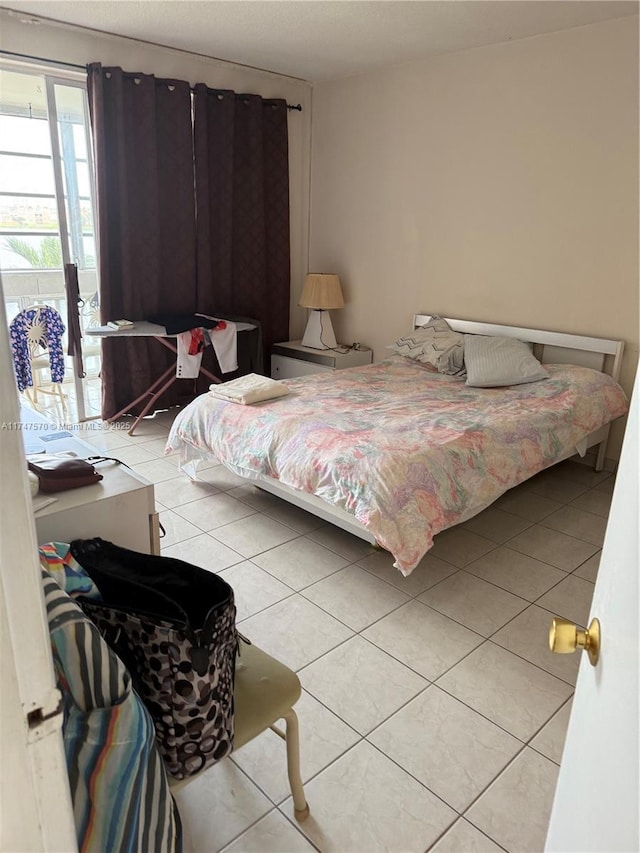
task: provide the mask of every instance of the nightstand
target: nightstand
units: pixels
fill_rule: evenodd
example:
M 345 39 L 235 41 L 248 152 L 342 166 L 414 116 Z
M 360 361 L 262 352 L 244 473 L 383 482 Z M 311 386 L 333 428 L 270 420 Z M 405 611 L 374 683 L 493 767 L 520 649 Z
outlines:
M 290 341 L 272 345 L 271 366 L 271 376 L 275 379 L 289 379 L 322 372 L 366 365 L 372 363 L 372 350 L 367 347 L 363 346 L 356 350 L 348 347 L 339 347 L 345 351 L 327 350 L 320 350 L 303 346 L 300 341 Z

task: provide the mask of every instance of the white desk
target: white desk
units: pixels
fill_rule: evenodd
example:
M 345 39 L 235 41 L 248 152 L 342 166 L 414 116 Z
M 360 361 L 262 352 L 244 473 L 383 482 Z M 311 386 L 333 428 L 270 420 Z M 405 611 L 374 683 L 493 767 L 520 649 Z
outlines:
M 137 337 L 153 337 L 164 346 L 177 355 L 177 347 L 169 340 L 177 338 L 177 334 L 168 334 L 164 326 L 146 321 L 136 321 L 131 326 L 121 329 L 113 329 L 107 326 L 94 327 L 86 330 L 85 334 L 99 337 L 108 338 Z M 139 422 L 148 412 L 156 401 L 178 378 L 175 374 L 175 367 L 170 367 L 159 377 L 140 395 L 107 420 L 112 422 L 129 412 L 132 407 L 149 397 L 147 404 L 136 418 L 128 432 L 131 436 Z M 235 322 L 237 332 L 249 331 L 257 327 L 249 323 Z M 201 366 L 199 371 L 213 382 L 219 384 L 222 380 Z
M 38 545 L 54 541 L 69 542 L 77 538 L 92 538 L 98 536 L 121 546 L 144 553 L 160 554 L 159 519 L 155 509 L 154 485 L 127 467 L 104 461 L 96 466 L 104 479 L 95 484 L 39 497 L 55 498 L 53 502 L 34 513 Z M 54 453 L 73 451 L 80 459 L 99 454 L 94 446 L 80 439 L 62 425 L 53 424 L 26 407 L 22 407 L 21 414 L 25 451 L 31 453 L 43 452 Z M 117 459 L 117 450 L 112 455 Z
M 96 484 L 50 495 L 57 500 L 34 514 L 38 544 L 52 541 L 69 542 L 77 538 L 92 538 L 98 536 L 121 546 L 138 552 L 160 554 L 158 515 L 155 510 L 153 485 L 126 468 L 112 463 L 99 463 L 97 467 L 104 479 Z M 71 449 L 77 446 L 75 439 L 69 439 L 65 449 Z

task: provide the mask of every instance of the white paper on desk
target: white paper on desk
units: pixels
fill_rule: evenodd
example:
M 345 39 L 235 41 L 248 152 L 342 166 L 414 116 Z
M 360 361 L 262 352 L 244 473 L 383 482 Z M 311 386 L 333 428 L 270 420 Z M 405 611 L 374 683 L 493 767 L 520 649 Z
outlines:
M 40 511 L 49 505 L 57 501 L 57 498 L 49 496 L 41 495 L 37 495 L 33 497 L 32 502 L 34 513 Z

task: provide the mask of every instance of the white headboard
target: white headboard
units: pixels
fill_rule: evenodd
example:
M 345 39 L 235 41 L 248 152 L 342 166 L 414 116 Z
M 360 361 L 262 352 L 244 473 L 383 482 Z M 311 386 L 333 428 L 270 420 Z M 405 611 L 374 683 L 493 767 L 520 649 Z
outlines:
M 592 368 L 610 375 L 618 381 L 624 347 L 624 340 L 612 340 L 550 331 L 448 318 L 444 318 L 452 329 L 461 333 L 501 337 L 513 337 L 534 345 L 534 353 L 539 360 L 548 363 L 569 363 Z M 413 318 L 414 329 L 428 322 L 432 315 L 424 314 L 415 314 Z

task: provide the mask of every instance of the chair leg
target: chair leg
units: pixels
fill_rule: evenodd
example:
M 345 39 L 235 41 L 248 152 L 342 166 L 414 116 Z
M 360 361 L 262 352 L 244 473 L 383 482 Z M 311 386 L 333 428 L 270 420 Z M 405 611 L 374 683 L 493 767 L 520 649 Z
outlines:
M 308 816 L 310 811 L 305 796 L 300 771 L 300 755 L 298 717 L 292 708 L 284 717 L 286 724 L 287 769 L 294 805 L 294 814 L 297 821 L 304 821 Z
M 66 396 L 62 389 L 62 385 L 58 383 L 54 383 L 53 386 L 55 390 L 54 393 L 56 400 L 56 405 L 60 412 L 60 418 L 61 422 L 67 420 L 67 415 Z
M 34 393 L 33 388 L 32 388 L 28 395 L 29 402 L 33 409 L 40 412 L 40 404 L 38 398 L 37 393 Z

